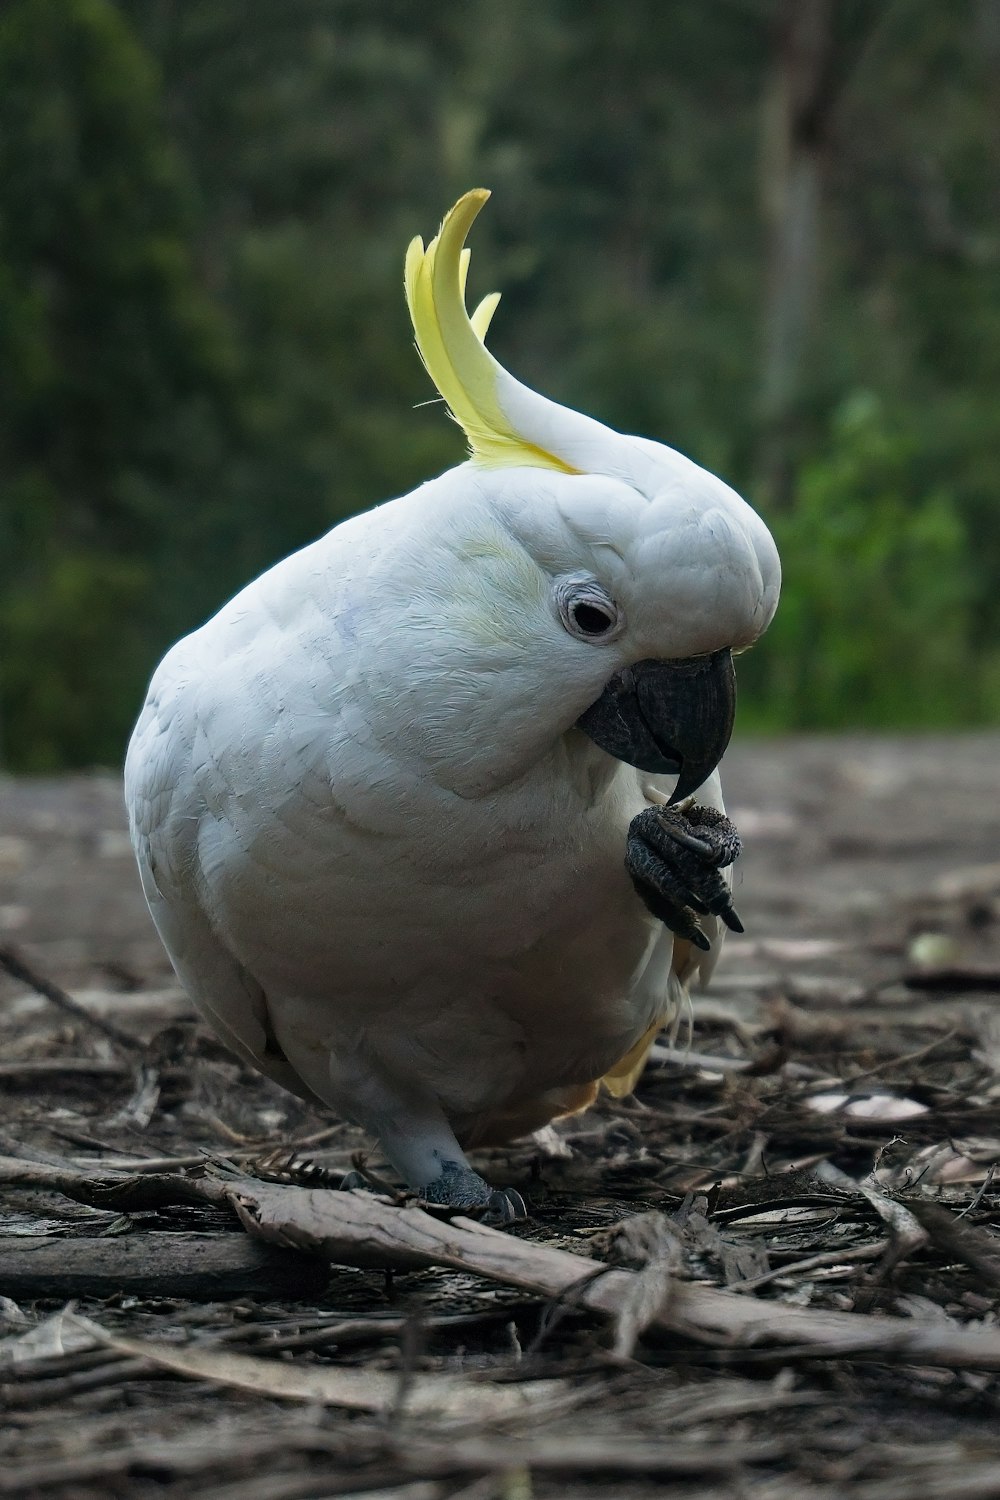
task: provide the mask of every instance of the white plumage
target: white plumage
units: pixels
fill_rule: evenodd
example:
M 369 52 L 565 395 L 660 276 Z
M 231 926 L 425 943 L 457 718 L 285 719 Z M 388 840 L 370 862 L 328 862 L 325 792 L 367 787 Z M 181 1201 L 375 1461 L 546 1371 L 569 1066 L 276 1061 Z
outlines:
M 778 591 L 777 557 L 763 522 L 722 483 L 663 445 L 622 436 L 527 391 L 533 407 L 524 449 L 495 463 L 482 454 L 404 497 L 345 523 L 252 582 L 204 626 L 174 647 L 157 670 L 127 754 L 126 789 L 132 835 L 150 911 L 179 976 L 198 1007 L 236 1052 L 288 1088 L 317 1098 L 370 1130 L 408 1181 L 426 1189 L 446 1170 L 474 1183 L 458 1145 L 509 1137 L 577 1106 L 673 1005 L 696 960 L 711 968 L 719 943 L 714 917 L 702 919 L 714 951 L 701 956 L 654 919 L 637 896 L 623 860 L 629 821 L 650 802 L 665 800 L 672 783 L 611 757 L 574 725 L 616 672 L 637 661 L 686 659 L 753 641 L 769 623 Z M 616 624 L 605 640 L 571 635 L 557 601 L 592 580 L 614 603 Z M 441 241 L 459 218 L 453 277 L 458 296 L 465 277 L 457 255 L 482 196 L 469 194 L 446 220 Z M 502 370 L 493 393 L 515 433 L 526 429 L 516 383 Z M 426 321 L 448 328 L 438 308 L 414 306 L 410 306 L 428 367 Z M 722 808 L 717 776 L 698 799 Z

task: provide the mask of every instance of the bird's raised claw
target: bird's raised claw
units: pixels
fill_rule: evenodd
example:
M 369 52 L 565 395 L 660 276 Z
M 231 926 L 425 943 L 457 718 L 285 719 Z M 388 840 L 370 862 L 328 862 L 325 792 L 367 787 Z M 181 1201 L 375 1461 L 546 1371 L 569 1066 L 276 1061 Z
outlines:
M 675 825 L 672 819 L 666 830 L 672 840 L 698 854 L 703 858 L 710 858 L 713 854 L 712 845 L 705 840 L 696 837 L 685 829 Z
M 638 893 L 649 910 L 678 936 L 706 952 L 711 944 L 697 921 L 697 915 L 717 915 L 731 931 L 743 932 L 743 926 L 733 907 L 730 889 L 720 872 L 740 856 L 742 845 L 733 823 L 715 808 L 691 805 L 682 812 L 677 807 L 647 807 L 631 821 L 627 841 L 626 866 Z

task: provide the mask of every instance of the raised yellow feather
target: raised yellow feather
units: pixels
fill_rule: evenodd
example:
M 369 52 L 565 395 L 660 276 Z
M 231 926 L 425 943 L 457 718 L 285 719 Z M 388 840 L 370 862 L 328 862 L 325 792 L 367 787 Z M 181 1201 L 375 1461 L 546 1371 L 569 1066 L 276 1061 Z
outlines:
M 472 459 L 488 467 L 527 465 L 572 473 L 577 471 L 552 454 L 531 443 L 515 430 L 502 408 L 497 395 L 498 378 L 505 373 L 486 349 L 483 341 L 501 294 L 492 293 L 481 301 L 470 319 L 465 302 L 465 287 L 470 254 L 464 243 L 471 226 L 490 194 L 486 189 L 475 189 L 462 196 L 445 217 L 438 234 L 426 248 L 419 236 L 409 244 L 405 266 L 405 291 L 417 346 L 425 367 L 456 422 L 464 429 Z

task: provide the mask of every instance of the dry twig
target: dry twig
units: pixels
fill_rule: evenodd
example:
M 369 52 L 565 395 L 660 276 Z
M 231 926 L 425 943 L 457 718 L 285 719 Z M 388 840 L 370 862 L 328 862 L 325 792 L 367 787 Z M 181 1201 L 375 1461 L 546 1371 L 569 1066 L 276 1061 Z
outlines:
M 228 1180 L 148 1177 L 103 1181 L 39 1164 L 0 1158 L 0 1183 L 68 1190 L 106 1206 L 122 1188 L 176 1193 L 175 1201 L 198 1199 L 231 1204 L 248 1230 L 269 1242 L 319 1255 L 335 1265 L 408 1270 L 445 1266 L 547 1298 L 573 1297 L 577 1305 L 613 1318 L 634 1292 L 636 1272 L 601 1265 L 579 1254 L 523 1240 L 460 1217 L 446 1223 L 414 1207 L 399 1208 L 364 1192 L 338 1192 L 261 1183 L 234 1172 Z M 793 1357 L 875 1358 L 887 1362 L 967 1369 L 1000 1370 L 1000 1329 L 955 1327 L 941 1322 L 799 1308 L 776 1302 L 759 1303 L 746 1295 L 674 1280 L 668 1302 L 650 1319 L 651 1328 L 726 1347 L 782 1347 Z
M 0 946 L 0 966 L 12 977 L 25 984 L 76 1020 L 99 1032 L 115 1045 L 133 1053 L 144 1049 L 144 1043 L 80 1004 L 57 984 L 38 973 L 10 948 Z

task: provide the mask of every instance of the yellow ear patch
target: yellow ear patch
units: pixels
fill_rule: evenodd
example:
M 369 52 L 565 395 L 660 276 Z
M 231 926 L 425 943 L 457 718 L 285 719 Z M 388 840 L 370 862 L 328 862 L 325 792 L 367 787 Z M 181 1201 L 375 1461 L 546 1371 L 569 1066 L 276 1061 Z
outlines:
M 429 374 L 455 421 L 464 429 L 472 458 L 486 466 L 531 465 L 573 474 L 578 471 L 519 435 L 503 411 L 497 396 L 497 381 L 505 373 L 485 348 L 484 338 L 501 294 L 489 294 L 469 317 L 465 302 L 465 286 L 470 254 L 464 243 L 473 222 L 491 194 L 483 188 L 467 192 L 445 216 L 438 234 L 425 249 L 419 236 L 409 244 L 405 265 L 405 292 L 418 350 Z

